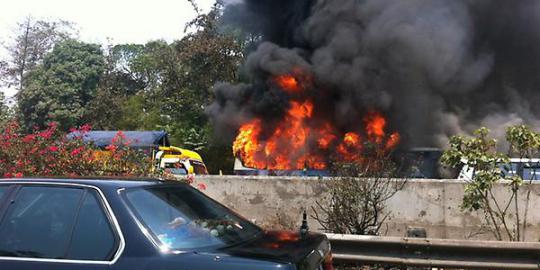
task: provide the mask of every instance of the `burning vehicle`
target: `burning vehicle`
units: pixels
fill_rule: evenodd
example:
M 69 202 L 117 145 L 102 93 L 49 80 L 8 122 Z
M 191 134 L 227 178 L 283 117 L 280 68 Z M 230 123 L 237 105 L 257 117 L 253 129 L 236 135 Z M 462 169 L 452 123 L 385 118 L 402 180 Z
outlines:
M 368 144 L 375 147 L 378 154 L 384 154 L 394 149 L 399 144 L 400 136 L 398 132 L 386 133 L 387 121 L 382 114 L 374 110 L 368 111 L 355 128 L 340 126 L 318 109 L 325 107 L 325 99 L 321 97 L 316 97 L 317 92 L 313 91 L 312 78 L 298 69 L 293 73 L 272 77 L 268 83 L 288 98 L 285 112 L 276 120 L 270 123 L 259 117 L 255 117 L 240 126 L 236 137 L 233 143 L 233 153 L 237 159 L 235 171 L 247 174 L 274 174 L 301 175 L 314 175 L 323 176 L 328 175 L 327 171 L 330 161 L 358 163 L 362 162 L 364 149 Z M 242 170 L 242 168 L 250 168 L 256 170 Z
M 331 160 L 346 162 L 362 162 L 363 157 L 361 153 L 367 142 L 376 146 L 379 151 L 387 152 L 393 150 L 399 142 L 399 134 L 395 132 L 387 135 L 385 131 L 386 125 L 386 120 L 383 115 L 375 111 L 368 112 L 357 128 L 348 130 L 340 128 L 324 116 L 318 114 L 317 108 L 324 106 L 324 99 L 316 99 L 306 92 L 311 79 L 305 76 L 281 75 L 271 79 L 272 83 L 290 97 L 288 108 L 282 118 L 271 125 L 265 125 L 263 119 L 255 118 L 241 125 L 233 144 L 233 152 L 237 160 L 241 161 L 243 166 L 260 170 L 268 170 L 271 174 L 280 171 L 290 175 L 298 174 L 311 175 L 325 175 Z
M 323 100 L 318 100 L 323 104 L 317 104 L 316 99 L 301 91 L 306 91 L 297 78 L 291 75 L 283 75 L 273 79 L 277 86 L 290 96 L 288 108 L 282 118 L 272 125 L 263 125 L 263 119 L 255 118 L 246 123 L 242 124 L 233 145 L 233 152 L 247 167 L 272 170 L 297 170 L 310 169 L 323 170 L 328 168 L 329 158 L 334 158 L 339 161 L 354 162 L 361 162 L 364 137 L 368 142 L 382 146 L 382 151 L 388 151 L 394 149 L 399 141 L 399 133 L 393 133 L 389 135 L 385 134 L 386 120 L 380 113 L 374 111 L 368 112 L 357 129 L 345 130 L 339 128 L 330 120 L 325 120 L 323 116 L 317 116 L 316 108 L 324 105 Z

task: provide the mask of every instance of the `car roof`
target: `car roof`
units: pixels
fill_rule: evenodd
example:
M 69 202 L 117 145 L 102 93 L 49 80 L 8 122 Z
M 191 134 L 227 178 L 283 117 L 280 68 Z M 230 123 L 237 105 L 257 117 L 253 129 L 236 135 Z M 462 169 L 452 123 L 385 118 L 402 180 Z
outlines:
M 136 187 L 153 186 L 169 184 L 183 184 L 183 182 L 179 181 L 164 180 L 155 178 L 134 178 L 112 177 L 78 177 L 64 178 L 60 177 L 50 178 L 41 178 L 37 177 L 35 178 L 14 178 L 0 179 L 0 184 L 4 183 L 26 183 L 30 182 L 35 183 L 54 183 L 77 184 L 81 184 L 93 186 L 100 188 L 127 188 Z

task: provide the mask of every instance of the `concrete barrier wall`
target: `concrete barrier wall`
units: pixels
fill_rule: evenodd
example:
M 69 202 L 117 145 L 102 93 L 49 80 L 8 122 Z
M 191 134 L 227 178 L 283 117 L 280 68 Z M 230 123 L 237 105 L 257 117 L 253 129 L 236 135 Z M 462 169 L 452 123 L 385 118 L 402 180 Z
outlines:
M 205 193 L 248 218 L 265 227 L 283 227 L 295 228 L 300 225 L 302 209 L 306 206 L 309 211 L 316 201 L 324 203 L 327 195 L 324 179 L 295 177 L 254 177 L 232 176 L 209 176 L 196 178 L 196 182 L 204 183 L 207 187 Z M 470 239 L 494 239 L 490 233 L 482 233 L 483 216 L 476 213 L 463 212 L 460 208 L 464 190 L 464 183 L 458 180 L 409 180 L 404 188 L 388 201 L 388 209 L 391 213 L 381 233 L 390 236 L 405 236 L 408 227 L 420 227 L 426 229 L 428 237 L 437 238 Z M 540 182 L 524 186 L 520 194 L 519 206 L 522 216 L 527 206 L 525 198 L 527 191 L 531 191 L 528 206 L 528 219 L 526 233 L 526 241 L 540 241 Z M 495 187 L 495 196 L 503 203 L 508 200 L 510 195 L 505 184 L 501 183 Z M 321 230 L 320 225 L 313 219 L 308 219 L 311 230 Z M 510 214 L 509 219 L 515 218 Z

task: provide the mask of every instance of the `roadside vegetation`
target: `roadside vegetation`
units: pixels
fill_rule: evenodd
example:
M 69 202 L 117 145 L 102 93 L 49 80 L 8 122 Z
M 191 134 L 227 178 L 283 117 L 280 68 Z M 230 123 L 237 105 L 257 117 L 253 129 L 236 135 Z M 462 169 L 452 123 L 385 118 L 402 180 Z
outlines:
M 59 20 L 40 20 L 29 17 L 24 19 L 17 24 L 11 38 L 3 42 L 10 56 L 0 60 L 0 82 L 2 86 L 16 89 L 18 93 L 11 102 L 11 109 L 0 101 L 0 124 L 15 121 L 19 123 L 21 133 L 30 134 L 35 130 L 46 130 L 51 123 L 57 123 L 56 129 L 66 132 L 72 127 L 88 124 L 97 130 L 167 130 L 173 144 L 197 151 L 206 157 L 205 162 L 212 172 L 231 170 L 233 162 L 229 146 L 211 136 L 212 128 L 205 113 L 205 107 L 213 101 L 212 86 L 219 81 L 238 81 L 240 76 L 238 72 L 246 41 L 232 29 L 222 29 L 219 25 L 223 7 L 217 3 L 208 13 L 202 13 L 193 1 L 197 16 L 185 26 L 185 36 L 169 43 L 161 40 L 150 41 L 145 44 L 120 44 L 105 46 L 83 42 L 79 39 L 76 24 Z M 6 98 L 0 94 L 1 101 Z
M 385 222 L 392 214 L 387 208 L 387 202 L 398 192 L 403 189 L 407 182 L 407 178 L 397 178 L 398 170 L 397 164 L 391 158 L 391 153 L 377 149 L 380 145 L 365 145 L 373 150 L 364 152 L 361 163 L 334 163 L 333 167 L 336 177 L 324 182 L 328 191 L 327 197 L 317 202 L 316 206 L 312 207 L 313 217 L 321 226 L 324 231 L 332 233 L 346 234 L 373 235 L 385 234 L 384 229 Z
M 536 180 L 536 169 L 539 162 L 531 162 L 530 158 L 538 158 L 540 151 L 540 134 L 523 125 L 507 127 L 505 141 L 501 143 L 489 137 L 489 129 L 481 128 L 475 132 L 473 137 L 455 136 L 451 138 L 449 149 L 442 155 L 441 162 L 450 167 L 459 168 L 466 166 L 474 169 L 474 173 L 471 179 L 466 179 L 465 193 L 461 207 L 465 211 L 478 212 L 484 219 L 485 224 L 484 230 L 493 234 L 496 240 L 524 241 L 529 219 L 530 211 L 534 211 L 530 206 L 531 189 L 522 189 L 523 185 Z M 512 168 L 509 158 L 518 158 L 524 162 L 524 166 L 531 169 L 531 177 L 524 179 L 518 168 Z M 504 196 L 496 196 L 495 186 L 500 183 L 504 186 Z
M 37 129 L 28 133 L 16 122 L 9 122 L 0 135 L 0 177 L 10 178 L 14 177 L 18 178 L 32 176 L 64 176 L 68 177 L 89 176 L 126 176 L 135 177 L 148 176 L 159 172 L 153 172 L 149 154 L 129 148 L 130 141 L 120 132 L 116 135 L 111 145 L 107 146 L 107 151 L 102 151 L 92 145 L 83 142 L 82 137 L 89 130 L 90 126 L 86 125 L 71 131 L 77 131 L 78 137 L 69 137 L 67 133 L 60 130 L 56 122 L 51 122 L 45 129 Z

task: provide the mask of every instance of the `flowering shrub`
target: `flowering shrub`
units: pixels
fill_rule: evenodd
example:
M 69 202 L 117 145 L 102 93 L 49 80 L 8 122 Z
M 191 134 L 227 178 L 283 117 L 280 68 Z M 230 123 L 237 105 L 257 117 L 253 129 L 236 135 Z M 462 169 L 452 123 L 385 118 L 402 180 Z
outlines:
M 71 131 L 78 131 L 79 137 L 68 138 L 66 133 L 60 131 L 55 123 L 50 123 L 45 130 L 36 130 L 29 134 L 24 134 L 18 123 L 12 122 L 5 126 L 0 134 L 0 175 L 7 178 L 33 176 L 81 176 L 85 175 L 100 176 L 150 176 L 152 169 L 151 157 L 128 147 L 129 143 L 120 131 L 114 142 L 104 151 L 83 142 L 82 136 L 90 130 L 90 126 L 86 125 Z
M 129 147 L 133 142 L 127 138 L 122 131 L 119 131 L 113 139 L 111 144 L 105 147 L 105 151 L 97 151 L 97 162 L 101 170 L 105 175 L 126 176 L 159 176 L 159 172 L 152 172 L 152 159 L 150 155 L 152 153 L 146 153 Z

